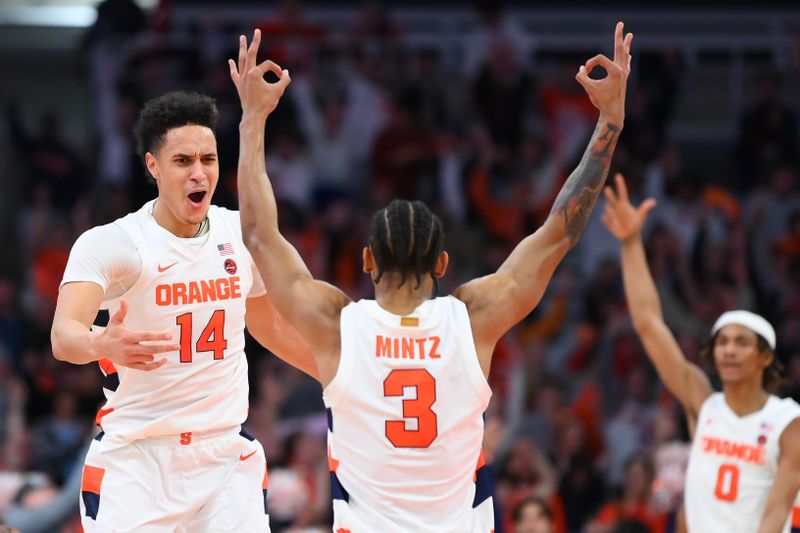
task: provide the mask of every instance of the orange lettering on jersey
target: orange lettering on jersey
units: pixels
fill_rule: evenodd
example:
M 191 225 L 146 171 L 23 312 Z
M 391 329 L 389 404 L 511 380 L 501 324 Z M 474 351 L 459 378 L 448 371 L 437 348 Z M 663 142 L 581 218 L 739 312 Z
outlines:
M 427 339 L 422 338 L 420 339 L 416 339 L 417 347 L 418 349 L 419 359 L 425 359 L 425 340 Z
M 410 338 L 405 338 L 405 336 L 402 340 L 402 359 L 414 359 L 414 339 Z
M 428 340 L 434 341 L 430 351 L 429 356 L 432 359 L 438 359 L 442 357 L 437 351 L 441 339 L 437 336 L 433 336 Z
M 202 301 L 206 302 L 211 301 L 216 301 L 217 299 L 216 286 L 213 280 L 201 280 L 200 282 L 202 294 Z
M 191 281 L 188 286 L 189 290 L 189 304 L 199 303 L 202 301 L 201 292 L 199 285 L 196 281 Z
M 180 283 L 178 284 L 173 284 L 173 305 L 186 305 L 187 288 L 185 283 Z
M 161 306 L 166 306 L 170 305 L 171 301 L 171 286 L 167 284 L 163 284 L 157 286 L 155 290 L 155 295 L 156 305 Z
M 702 452 L 719 456 L 736 458 L 744 462 L 761 465 L 764 464 L 766 448 L 728 440 L 705 436 L 702 441 Z
M 376 357 L 384 357 L 391 358 L 392 356 L 391 345 L 391 339 L 378 335 L 376 338 Z
M 241 298 L 242 294 L 239 277 L 231 277 L 185 282 L 178 282 L 170 284 L 161 284 L 155 287 L 155 304 L 162 307 L 166 306 L 193 304 L 214 301 Z
M 386 337 L 377 334 L 375 354 L 378 359 L 382 357 L 387 358 L 417 360 L 423 360 L 427 357 L 431 359 L 441 359 L 441 354 L 437 351 L 441 341 L 440 337 L 436 336 L 425 338 L 402 337 L 398 338 Z

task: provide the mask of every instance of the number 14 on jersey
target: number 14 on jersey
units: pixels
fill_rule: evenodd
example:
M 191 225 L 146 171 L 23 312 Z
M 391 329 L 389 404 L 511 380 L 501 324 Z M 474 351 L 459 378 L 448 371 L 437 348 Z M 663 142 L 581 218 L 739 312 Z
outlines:
M 213 360 L 220 360 L 224 358 L 224 353 L 228 344 L 224 336 L 225 326 L 225 310 L 215 310 L 209 321 L 202 330 L 193 348 L 192 344 L 193 334 L 193 313 L 187 313 L 177 316 L 176 322 L 180 329 L 180 363 L 189 363 L 193 362 L 193 352 L 213 352 Z

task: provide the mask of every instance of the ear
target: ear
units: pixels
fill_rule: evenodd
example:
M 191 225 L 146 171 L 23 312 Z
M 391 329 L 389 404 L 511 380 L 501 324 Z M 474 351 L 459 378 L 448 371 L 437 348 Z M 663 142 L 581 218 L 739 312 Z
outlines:
M 772 363 L 775 357 L 773 352 L 769 349 L 765 349 L 759 353 L 759 357 L 761 361 L 763 369 L 767 369 Z
M 443 277 L 446 272 L 447 268 L 449 264 L 449 256 L 446 251 L 442 251 L 439 255 L 434 270 L 434 276 L 438 278 Z
M 150 151 L 145 154 L 145 163 L 148 170 L 158 184 L 160 179 L 157 161 L 155 157 Z
M 363 266 L 362 268 L 363 272 L 371 274 L 375 269 L 375 260 L 373 255 L 371 251 L 368 246 L 365 246 L 362 251 L 362 256 Z

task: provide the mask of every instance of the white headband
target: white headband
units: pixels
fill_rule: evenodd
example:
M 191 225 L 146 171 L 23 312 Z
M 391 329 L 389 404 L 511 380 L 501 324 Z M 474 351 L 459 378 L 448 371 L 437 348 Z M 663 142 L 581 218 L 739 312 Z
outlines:
M 776 334 L 774 329 L 770 323 L 761 316 L 745 310 L 736 310 L 723 313 L 716 321 L 711 330 L 712 337 L 723 327 L 732 324 L 740 325 L 748 328 L 765 339 L 772 350 L 775 350 L 776 342 Z

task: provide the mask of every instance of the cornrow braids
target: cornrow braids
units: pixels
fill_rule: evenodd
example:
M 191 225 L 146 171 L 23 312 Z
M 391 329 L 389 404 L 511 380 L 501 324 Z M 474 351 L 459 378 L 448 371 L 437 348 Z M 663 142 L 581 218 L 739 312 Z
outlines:
M 369 247 L 376 261 L 377 275 L 375 282 L 379 282 L 385 272 L 398 272 L 401 278 L 398 288 L 403 286 L 411 274 L 416 280 L 415 290 L 420 286 L 423 275 L 430 275 L 436 285 L 434 272 L 437 260 L 443 248 L 444 238 L 443 226 L 439 218 L 421 201 L 394 200 L 386 207 L 377 212 L 372 218 L 369 231 Z

